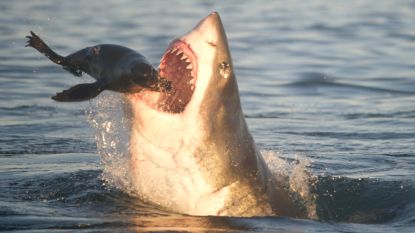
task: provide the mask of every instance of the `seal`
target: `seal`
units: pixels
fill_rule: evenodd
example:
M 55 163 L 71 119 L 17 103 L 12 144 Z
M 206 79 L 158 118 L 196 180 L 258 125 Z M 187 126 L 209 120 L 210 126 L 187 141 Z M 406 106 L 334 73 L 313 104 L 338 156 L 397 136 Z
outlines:
M 76 76 L 81 76 L 83 72 L 94 78 L 97 82 L 91 83 L 78 84 L 51 97 L 56 101 L 68 102 L 89 100 L 97 96 L 104 90 L 110 90 L 125 93 L 134 93 L 139 92 L 144 89 L 163 92 L 171 89 L 170 82 L 163 78 L 159 77 L 158 72 L 151 64 L 146 57 L 129 48 L 118 45 L 106 44 L 97 45 L 85 48 L 64 57 L 56 53 L 37 35 L 31 31 L 31 35 L 26 37 L 28 40 L 26 47 L 33 47 L 48 58 L 53 62 L 62 66 L 66 70 Z
M 158 93 L 147 90 L 137 93 L 123 95 L 124 110 L 129 123 L 129 148 L 132 186 L 139 197 L 145 201 L 174 212 L 195 215 L 245 216 L 264 216 L 273 215 L 299 217 L 306 216 L 305 210 L 296 202 L 285 181 L 278 177 L 274 177 L 257 148 L 255 142 L 248 129 L 241 106 L 236 77 L 226 36 L 219 14 L 215 12 L 205 18 L 190 32 L 172 41 L 164 53 L 159 66 L 159 75 L 171 82 L 172 89 L 167 93 Z

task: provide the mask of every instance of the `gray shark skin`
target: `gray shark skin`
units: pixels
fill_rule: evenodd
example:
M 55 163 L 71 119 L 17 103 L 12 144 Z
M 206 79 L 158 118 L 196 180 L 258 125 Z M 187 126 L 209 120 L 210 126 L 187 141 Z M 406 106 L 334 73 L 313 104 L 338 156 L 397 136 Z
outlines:
M 125 94 L 125 110 L 130 126 L 129 150 L 131 165 L 131 175 L 137 195 L 143 200 L 174 212 L 195 215 L 244 216 L 267 216 L 271 215 L 301 217 L 305 215 L 293 202 L 288 192 L 271 174 L 259 152 L 249 131 L 241 107 L 237 83 L 225 31 L 218 13 L 214 12 L 205 18 L 190 32 L 171 42 L 161 60 L 159 68 L 159 75 L 171 82 L 172 90 L 165 93 L 144 90 L 138 93 Z

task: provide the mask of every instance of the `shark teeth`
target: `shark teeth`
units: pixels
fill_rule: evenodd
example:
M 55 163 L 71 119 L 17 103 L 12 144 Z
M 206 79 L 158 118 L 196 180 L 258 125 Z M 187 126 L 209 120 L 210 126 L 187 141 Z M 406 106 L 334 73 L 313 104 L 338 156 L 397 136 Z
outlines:
M 193 59 L 192 54 L 188 54 L 186 50 L 182 50 L 180 47 L 173 47 L 168 49 L 162 57 L 159 64 L 159 76 L 167 78 L 175 81 L 178 80 L 182 77 L 186 77 L 186 79 L 191 79 L 184 82 L 191 87 L 189 87 L 192 92 L 195 88 L 196 80 L 196 75 L 197 77 L 195 64 L 193 63 Z
M 182 56 L 181 55 L 181 60 L 185 60 L 189 58 L 187 56 L 184 52 Z
M 159 69 L 161 69 L 165 68 L 165 64 L 166 63 L 162 62 L 162 59 L 159 65 Z
M 161 64 L 163 62 L 165 58 L 167 53 L 169 53 L 169 51 L 168 51 L 161 57 L 160 62 Z

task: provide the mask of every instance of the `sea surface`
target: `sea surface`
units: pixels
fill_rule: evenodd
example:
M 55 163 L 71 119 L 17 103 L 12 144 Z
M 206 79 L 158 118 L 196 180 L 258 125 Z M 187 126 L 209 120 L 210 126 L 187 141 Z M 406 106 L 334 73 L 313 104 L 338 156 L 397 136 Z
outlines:
M 385 1 L 373 0 L 351 1 L 131 1 L 49 0 L 37 1 L 0 1 L 0 232 L 294 232 L 415 232 L 415 1 Z M 117 162 L 126 156 L 115 152 L 123 143 L 122 136 L 111 132 L 121 132 L 116 120 L 122 118 L 118 94 L 106 91 L 95 100 L 79 103 L 57 103 L 50 99 L 52 95 L 77 83 L 93 81 L 90 77 L 75 78 L 31 48 L 25 48 L 26 37 L 32 29 L 59 53 L 68 54 L 85 47 L 102 43 L 120 44 L 134 49 L 147 56 L 156 66 L 168 43 L 174 38 L 188 31 L 201 19 L 213 11 L 218 11 L 222 18 L 228 37 L 238 80 L 242 105 L 250 130 L 273 171 L 285 173 L 304 199 L 310 212 L 307 219 L 280 217 L 233 218 L 219 217 L 197 217 L 170 213 L 144 203 L 132 195 L 124 178 L 129 167 Z

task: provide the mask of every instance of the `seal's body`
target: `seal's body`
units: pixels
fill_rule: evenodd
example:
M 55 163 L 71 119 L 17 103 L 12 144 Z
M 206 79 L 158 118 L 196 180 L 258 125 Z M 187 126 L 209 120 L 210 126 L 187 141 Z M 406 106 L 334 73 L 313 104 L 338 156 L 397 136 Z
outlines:
M 52 98 L 57 101 L 81 101 L 90 99 L 95 97 L 104 90 L 109 90 L 126 93 L 135 93 L 140 91 L 145 88 L 154 91 L 164 91 L 170 89 L 170 82 L 162 78 L 158 77 L 158 73 L 147 59 L 147 58 L 133 50 L 119 45 L 103 44 L 85 48 L 65 57 L 60 56 L 48 47 L 35 33 L 31 32 L 31 36 L 26 36 L 29 40 L 27 45 L 34 48 L 46 56 L 55 63 L 61 65 L 67 70 L 76 76 L 81 76 L 83 72 L 88 74 L 97 81 L 93 83 L 79 84 L 74 86 L 69 89 L 57 94 Z

